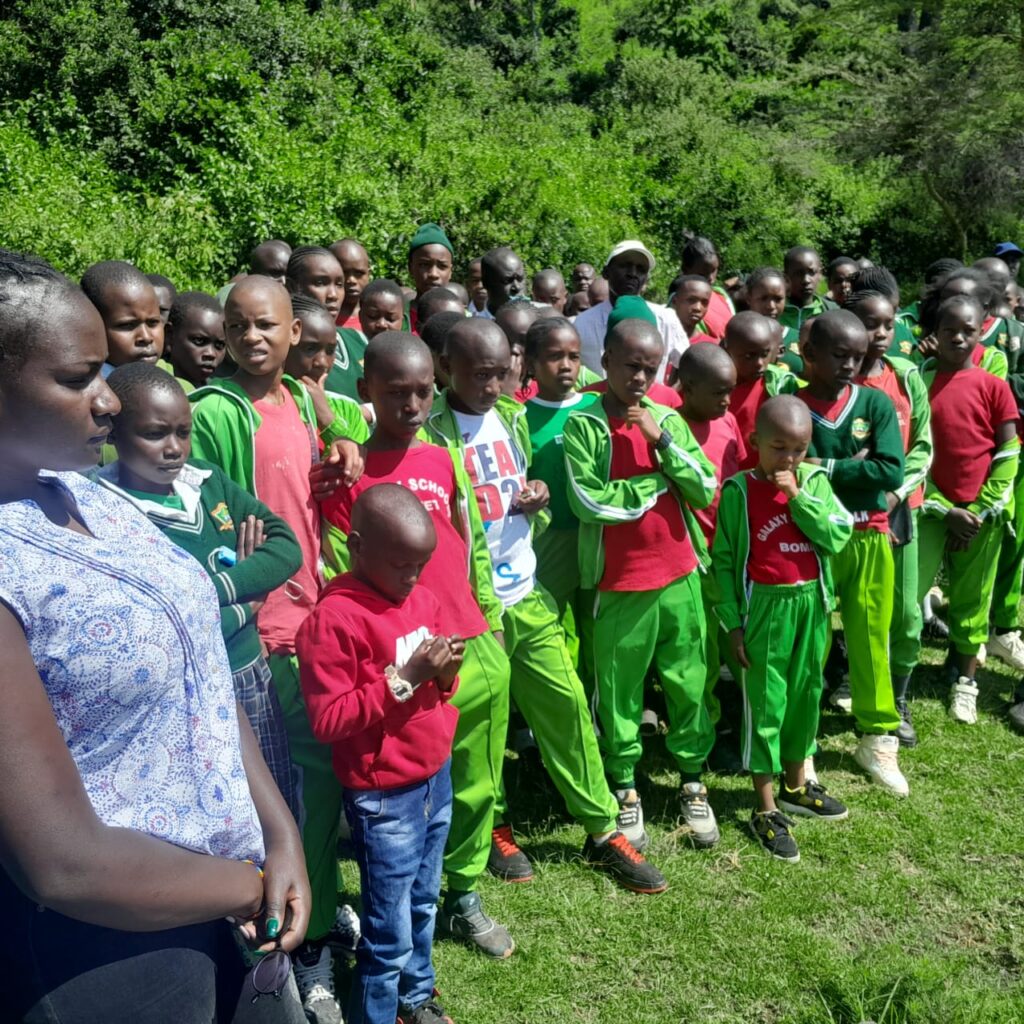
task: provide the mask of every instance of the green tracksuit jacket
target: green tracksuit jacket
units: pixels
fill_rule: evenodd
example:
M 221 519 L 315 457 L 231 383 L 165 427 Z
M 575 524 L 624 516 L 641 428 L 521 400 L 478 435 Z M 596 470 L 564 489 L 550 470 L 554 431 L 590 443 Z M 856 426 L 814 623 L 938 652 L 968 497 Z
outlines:
M 714 609 L 726 632 L 743 627 L 747 612 L 751 583 L 747 575 L 750 541 L 747 501 L 747 479 L 752 471 L 746 471 L 723 482 L 712 554 L 712 563 L 717 595 Z M 796 469 L 800 492 L 787 503 L 792 520 L 814 546 L 818 563 L 822 602 L 827 614 L 835 604 L 830 559 L 844 548 L 853 533 L 853 517 L 836 497 L 822 467 L 803 463 Z
M 193 407 L 192 456 L 217 464 L 236 483 L 257 497 L 254 479 L 256 434 L 262 420 L 248 395 L 232 378 L 218 379 L 188 395 Z M 319 461 L 319 448 L 317 438 L 317 422 L 312 400 L 301 383 L 285 374 L 282 382 L 295 400 L 301 418 L 309 432 L 313 462 Z
M 694 438 L 686 422 L 674 409 L 656 404 L 645 397 L 640 401 L 671 439 L 669 446 L 656 454 L 662 470 L 621 480 L 609 480 L 612 454 L 611 432 L 602 401 L 571 412 L 563 431 L 563 449 L 567 471 L 569 504 L 580 521 L 579 544 L 581 584 L 582 589 L 595 589 L 601 578 L 604 568 L 603 526 L 639 520 L 674 483 L 683 499 L 680 504 L 687 530 L 702 569 L 706 571 L 709 559 L 703 535 L 688 504 L 702 509 L 712 503 L 717 489 L 717 480 L 714 468 Z

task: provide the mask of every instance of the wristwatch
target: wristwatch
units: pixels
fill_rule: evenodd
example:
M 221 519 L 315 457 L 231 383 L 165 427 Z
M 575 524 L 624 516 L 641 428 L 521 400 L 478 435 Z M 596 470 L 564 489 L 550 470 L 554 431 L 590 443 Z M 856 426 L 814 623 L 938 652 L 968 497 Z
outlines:
M 667 430 L 662 430 L 661 434 L 654 446 L 657 451 L 665 451 L 671 444 L 671 436 Z

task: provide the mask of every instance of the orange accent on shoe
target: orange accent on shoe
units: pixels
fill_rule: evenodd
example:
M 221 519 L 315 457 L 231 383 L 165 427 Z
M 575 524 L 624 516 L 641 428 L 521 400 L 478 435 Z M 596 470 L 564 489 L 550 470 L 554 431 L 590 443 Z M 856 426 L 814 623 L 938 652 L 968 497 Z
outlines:
M 493 829 L 492 834 L 492 838 L 500 853 L 504 857 L 509 857 L 523 852 L 515 841 L 511 826 L 507 825 L 502 825 Z
M 617 833 L 606 841 L 618 850 L 628 859 L 634 863 L 646 863 L 645 858 L 634 848 L 625 835 L 621 833 Z

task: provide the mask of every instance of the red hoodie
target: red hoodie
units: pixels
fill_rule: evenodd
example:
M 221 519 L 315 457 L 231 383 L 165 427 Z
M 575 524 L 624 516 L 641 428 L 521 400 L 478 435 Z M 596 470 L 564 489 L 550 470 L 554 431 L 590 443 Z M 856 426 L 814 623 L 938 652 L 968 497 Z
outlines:
M 384 676 L 388 664 L 400 669 L 425 637 L 439 634 L 439 606 L 436 597 L 419 584 L 401 604 L 395 604 L 353 576 L 346 573 L 334 579 L 322 592 L 316 607 L 302 625 L 296 637 L 301 687 L 315 738 L 331 745 L 334 771 L 344 787 L 363 790 L 393 789 L 420 782 L 432 776 L 449 757 L 459 711 L 448 702 L 452 693 L 442 693 L 433 681 L 422 684 L 405 704 L 394 699 Z

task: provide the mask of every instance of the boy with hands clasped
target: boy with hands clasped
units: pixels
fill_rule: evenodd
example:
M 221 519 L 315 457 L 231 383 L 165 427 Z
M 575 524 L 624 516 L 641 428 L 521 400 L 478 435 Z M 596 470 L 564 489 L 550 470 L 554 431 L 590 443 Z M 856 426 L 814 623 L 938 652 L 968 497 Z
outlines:
M 759 410 L 751 441 L 758 454 L 758 467 L 728 479 L 723 485 L 713 552 L 714 573 L 719 593 L 716 609 L 743 672 L 744 715 L 742 749 L 744 767 L 751 770 L 757 804 L 749 825 L 753 834 L 773 858 L 798 862 L 799 852 L 789 830 L 793 822 L 780 811 L 827 821 L 845 818 L 848 810 L 805 774 L 805 761 L 814 751 L 833 592 L 829 560 L 849 542 L 854 518 L 836 499 L 824 469 L 804 462 L 813 431 L 807 406 L 792 396 L 771 397 Z M 785 771 L 777 802 L 772 792 L 774 777 Z

